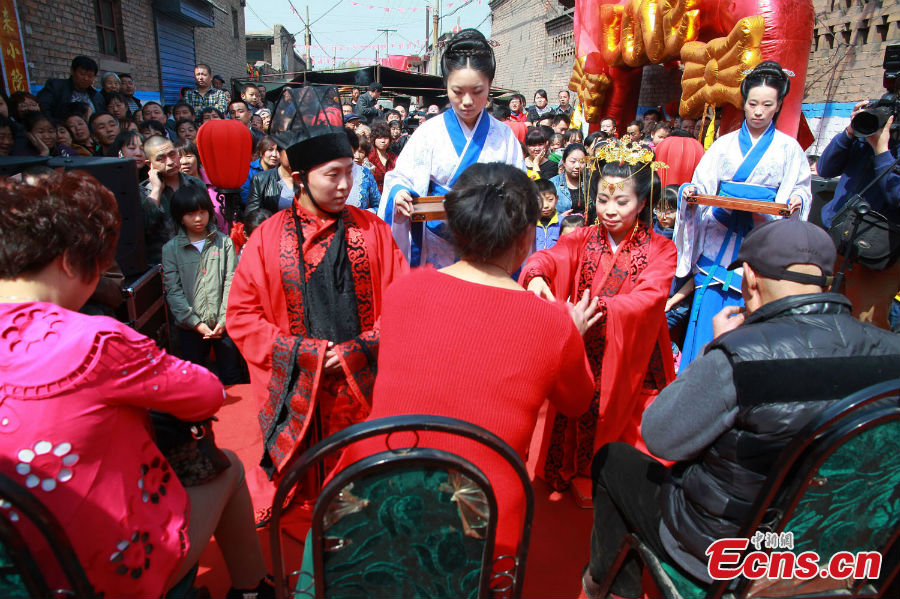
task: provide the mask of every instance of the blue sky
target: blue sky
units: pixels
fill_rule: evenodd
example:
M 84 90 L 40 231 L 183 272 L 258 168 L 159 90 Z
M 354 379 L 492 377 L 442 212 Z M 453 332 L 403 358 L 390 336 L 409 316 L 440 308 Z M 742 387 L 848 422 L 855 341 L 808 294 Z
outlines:
M 303 37 L 304 27 L 300 17 L 304 18 L 308 4 L 314 46 L 324 46 L 324 50 L 313 46 L 311 52 L 314 68 L 327 68 L 336 56 L 338 65 L 347 60 L 359 61 L 370 65 L 376 54 L 375 48 L 365 46 L 385 44 L 385 35 L 377 29 L 394 29 L 398 31 L 389 33 L 390 54 L 422 54 L 426 32 L 426 6 L 432 3 L 421 0 L 342 0 L 335 2 L 310 2 L 306 0 L 248 0 L 245 10 L 246 32 L 269 29 L 276 24 L 281 24 L 296 36 L 298 54 L 304 56 Z M 442 19 L 439 32 L 449 31 L 458 25 L 462 28 L 475 27 L 489 36 L 490 24 L 488 0 L 440 0 Z M 378 56 L 384 56 L 385 50 L 381 48 Z M 294 13 L 291 3 L 299 15 Z

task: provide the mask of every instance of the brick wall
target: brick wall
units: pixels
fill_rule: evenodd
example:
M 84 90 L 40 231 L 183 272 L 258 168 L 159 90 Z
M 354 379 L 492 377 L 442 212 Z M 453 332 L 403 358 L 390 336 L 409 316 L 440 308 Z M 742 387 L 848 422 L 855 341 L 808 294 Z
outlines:
M 572 23 L 568 18 L 558 19 L 564 10 L 557 1 L 539 0 L 495 0 L 490 4 L 492 12 L 491 40 L 499 44 L 494 48 L 497 61 L 494 85 L 519 91 L 526 96 L 528 104 L 532 103 L 534 91 L 542 88 L 546 90 L 551 104 L 556 104 L 556 92 L 567 88 L 574 60 L 574 40 Z
M 62 3 L 51 0 L 18 0 L 17 4 L 32 85 L 42 85 L 47 78 L 68 77 L 72 58 L 80 53 L 97 58 L 97 40 L 93 2 L 84 0 L 74 0 Z
M 214 28 L 194 28 L 196 62 L 208 63 L 212 68 L 214 74 L 218 74 L 224 77 L 227 81 L 233 77 L 246 77 L 246 49 L 244 11 L 241 5 L 241 0 L 220 0 L 215 3 L 225 9 L 227 14 L 214 8 L 215 24 Z M 237 35 L 234 34 L 233 21 L 233 14 L 237 14 Z
M 859 0 L 814 0 L 815 22 L 807 78 L 804 91 L 804 111 L 816 141 L 807 151 L 812 154 L 819 154 L 833 137 L 838 134 L 848 125 L 853 102 L 880 97 L 885 91 L 882 86 L 884 50 L 887 45 L 900 43 L 900 0 L 863 1 Z
M 865 1 L 855 0 L 814 0 L 816 18 L 805 92 L 805 103 L 854 102 L 862 99 L 879 97 L 885 92 L 882 88 L 882 64 L 885 45 L 900 43 L 900 0 Z
M 667 69 L 662 65 L 648 65 L 643 68 L 641 89 L 638 102 L 639 107 L 653 108 L 660 107 L 664 109 L 669 102 L 681 99 L 681 81 L 682 73 L 680 69 Z
M 68 76 L 72 57 L 82 54 L 92 57 L 99 63 L 100 71 L 131 72 L 139 92 L 152 95 L 160 91 L 159 68 L 153 10 L 150 0 L 121 0 L 121 14 L 125 48 L 125 62 L 99 55 L 98 49 L 94 0 L 18 0 L 17 4 L 22 28 L 32 87 L 38 90 L 48 78 Z M 216 4 L 228 12 L 214 9 L 215 28 L 194 27 L 196 60 L 211 64 L 214 72 L 226 78 L 246 76 L 246 58 L 243 9 L 240 0 L 219 0 Z M 238 32 L 235 37 L 232 13 L 237 15 Z M 99 86 L 99 76 L 94 85 Z
M 47 0 L 19 0 L 17 4 L 21 23 L 32 86 L 40 89 L 48 78 L 68 77 L 72 58 L 80 54 L 90 56 L 99 62 L 101 71 L 108 70 L 132 73 L 138 88 L 143 91 L 159 91 L 159 78 L 155 39 L 150 2 L 143 0 L 122 0 L 122 21 L 125 40 L 125 62 L 99 56 L 96 29 L 95 4 L 92 0 L 69 0 L 62 2 Z
M 127 61 L 129 68 L 115 69 L 119 72 L 129 72 L 133 77 L 136 89 L 145 92 L 152 92 L 159 93 L 161 89 L 159 78 L 159 65 L 156 41 L 156 33 L 153 18 L 153 13 L 150 3 L 145 0 L 122 0 L 123 25 L 125 40 Z

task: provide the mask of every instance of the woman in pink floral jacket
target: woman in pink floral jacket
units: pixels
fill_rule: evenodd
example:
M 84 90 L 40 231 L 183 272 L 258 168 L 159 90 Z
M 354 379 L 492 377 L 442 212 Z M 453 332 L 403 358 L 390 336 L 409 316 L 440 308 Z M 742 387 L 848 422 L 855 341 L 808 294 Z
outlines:
M 113 195 L 89 176 L 78 172 L 55 176 L 36 187 L 0 181 L 0 461 L 0 471 L 31 491 L 59 519 L 95 589 L 109 597 L 160 597 L 189 571 L 215 532 L 235 587 L 253 591 L 266 572 L 253 524 L 250 502 L 240 462 L 228 451 L 231 466 L 207 484 L 184 489 L 149 435 L 148 408 L 167 412 L 183 420 L 202 420 L 217 412 L 225 392 L 215 376 L 204 369 L 168 355 L 147 338 L 115 320 L 75 312 L 91 294 L 100 274 L 114 258 L 120 220 Z M 37 546 L 37 563 L 49 563 L 41 554 L 50 548 Z M 4 516 L 20 523 L 7 504 Z M 27 540 L 33 531 L 23 528 Z

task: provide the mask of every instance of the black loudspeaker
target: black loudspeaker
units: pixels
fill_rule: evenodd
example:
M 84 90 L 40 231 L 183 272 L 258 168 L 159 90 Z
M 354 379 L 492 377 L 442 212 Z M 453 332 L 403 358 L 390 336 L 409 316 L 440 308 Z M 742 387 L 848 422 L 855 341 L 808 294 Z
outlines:
M 161 349 L 168 349 L 169 341 L 169 325 L 167 307 L 165 300 L 161 266 L 156 264 L 134 281 L 127 282 L 123 289 L 124 303 L 119 308 L 117 316 L 120 321 L 124 322 L 139 332 L 154 340 Z
M 0 177 L 7 177 L 15 175 L 25 170 L 30 167 L 35 166 L 46 165 L 50 158 L 38 156 L 18 156 L 16 157 L 0 157 Z
M 87 172 L 115 194 L 122 222 L 116 255 L 116 260 L 126 278 L 144 274 L 148 268 L 146 256 L 141 200 L 134 160 L 121 158 L 95 157 L 82 157 L 54 157 L 49 160 L 48 165 L 53 168 L 63 168 L 67 170 L 79 170 Z

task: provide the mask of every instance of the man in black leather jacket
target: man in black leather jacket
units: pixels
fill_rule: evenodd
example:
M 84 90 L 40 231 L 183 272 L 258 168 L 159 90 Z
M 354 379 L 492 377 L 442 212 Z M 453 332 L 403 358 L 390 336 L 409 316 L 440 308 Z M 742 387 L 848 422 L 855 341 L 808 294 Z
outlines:
M 588 597 L 596 596 L 626 533 L 634 532 L 657 553 L 690 578 L 709 583 L 705 550 L 716 539 L 736 537 L 781 450 L 808 424 L 832 404 L 855 391 L 881 381 L 896 379 L 900 352 L 900 337 L 852 318 L 850 302 L 843 295 L 823 292 L 831 283 L 836 249 L 824 230 L 803 221 L 777 220 L 756 228 L 747 236 L 731 269 L 743 267 L 742 293 L 747 312 L 728 306 L 714 318 L 715 338 L 700 356 L 661 392 L 642 417 L 642 435 L 651 453 L 675 463 L 670 469 L 627 444 L 615 443 L 601 447 L 594 459 L 594 525 L 591 542 L 591 558 L 582 580 Z M 631 556 L 615 579 L 610 592 L 623 597 L 638 597 L 641 591 L 641 565 Z

